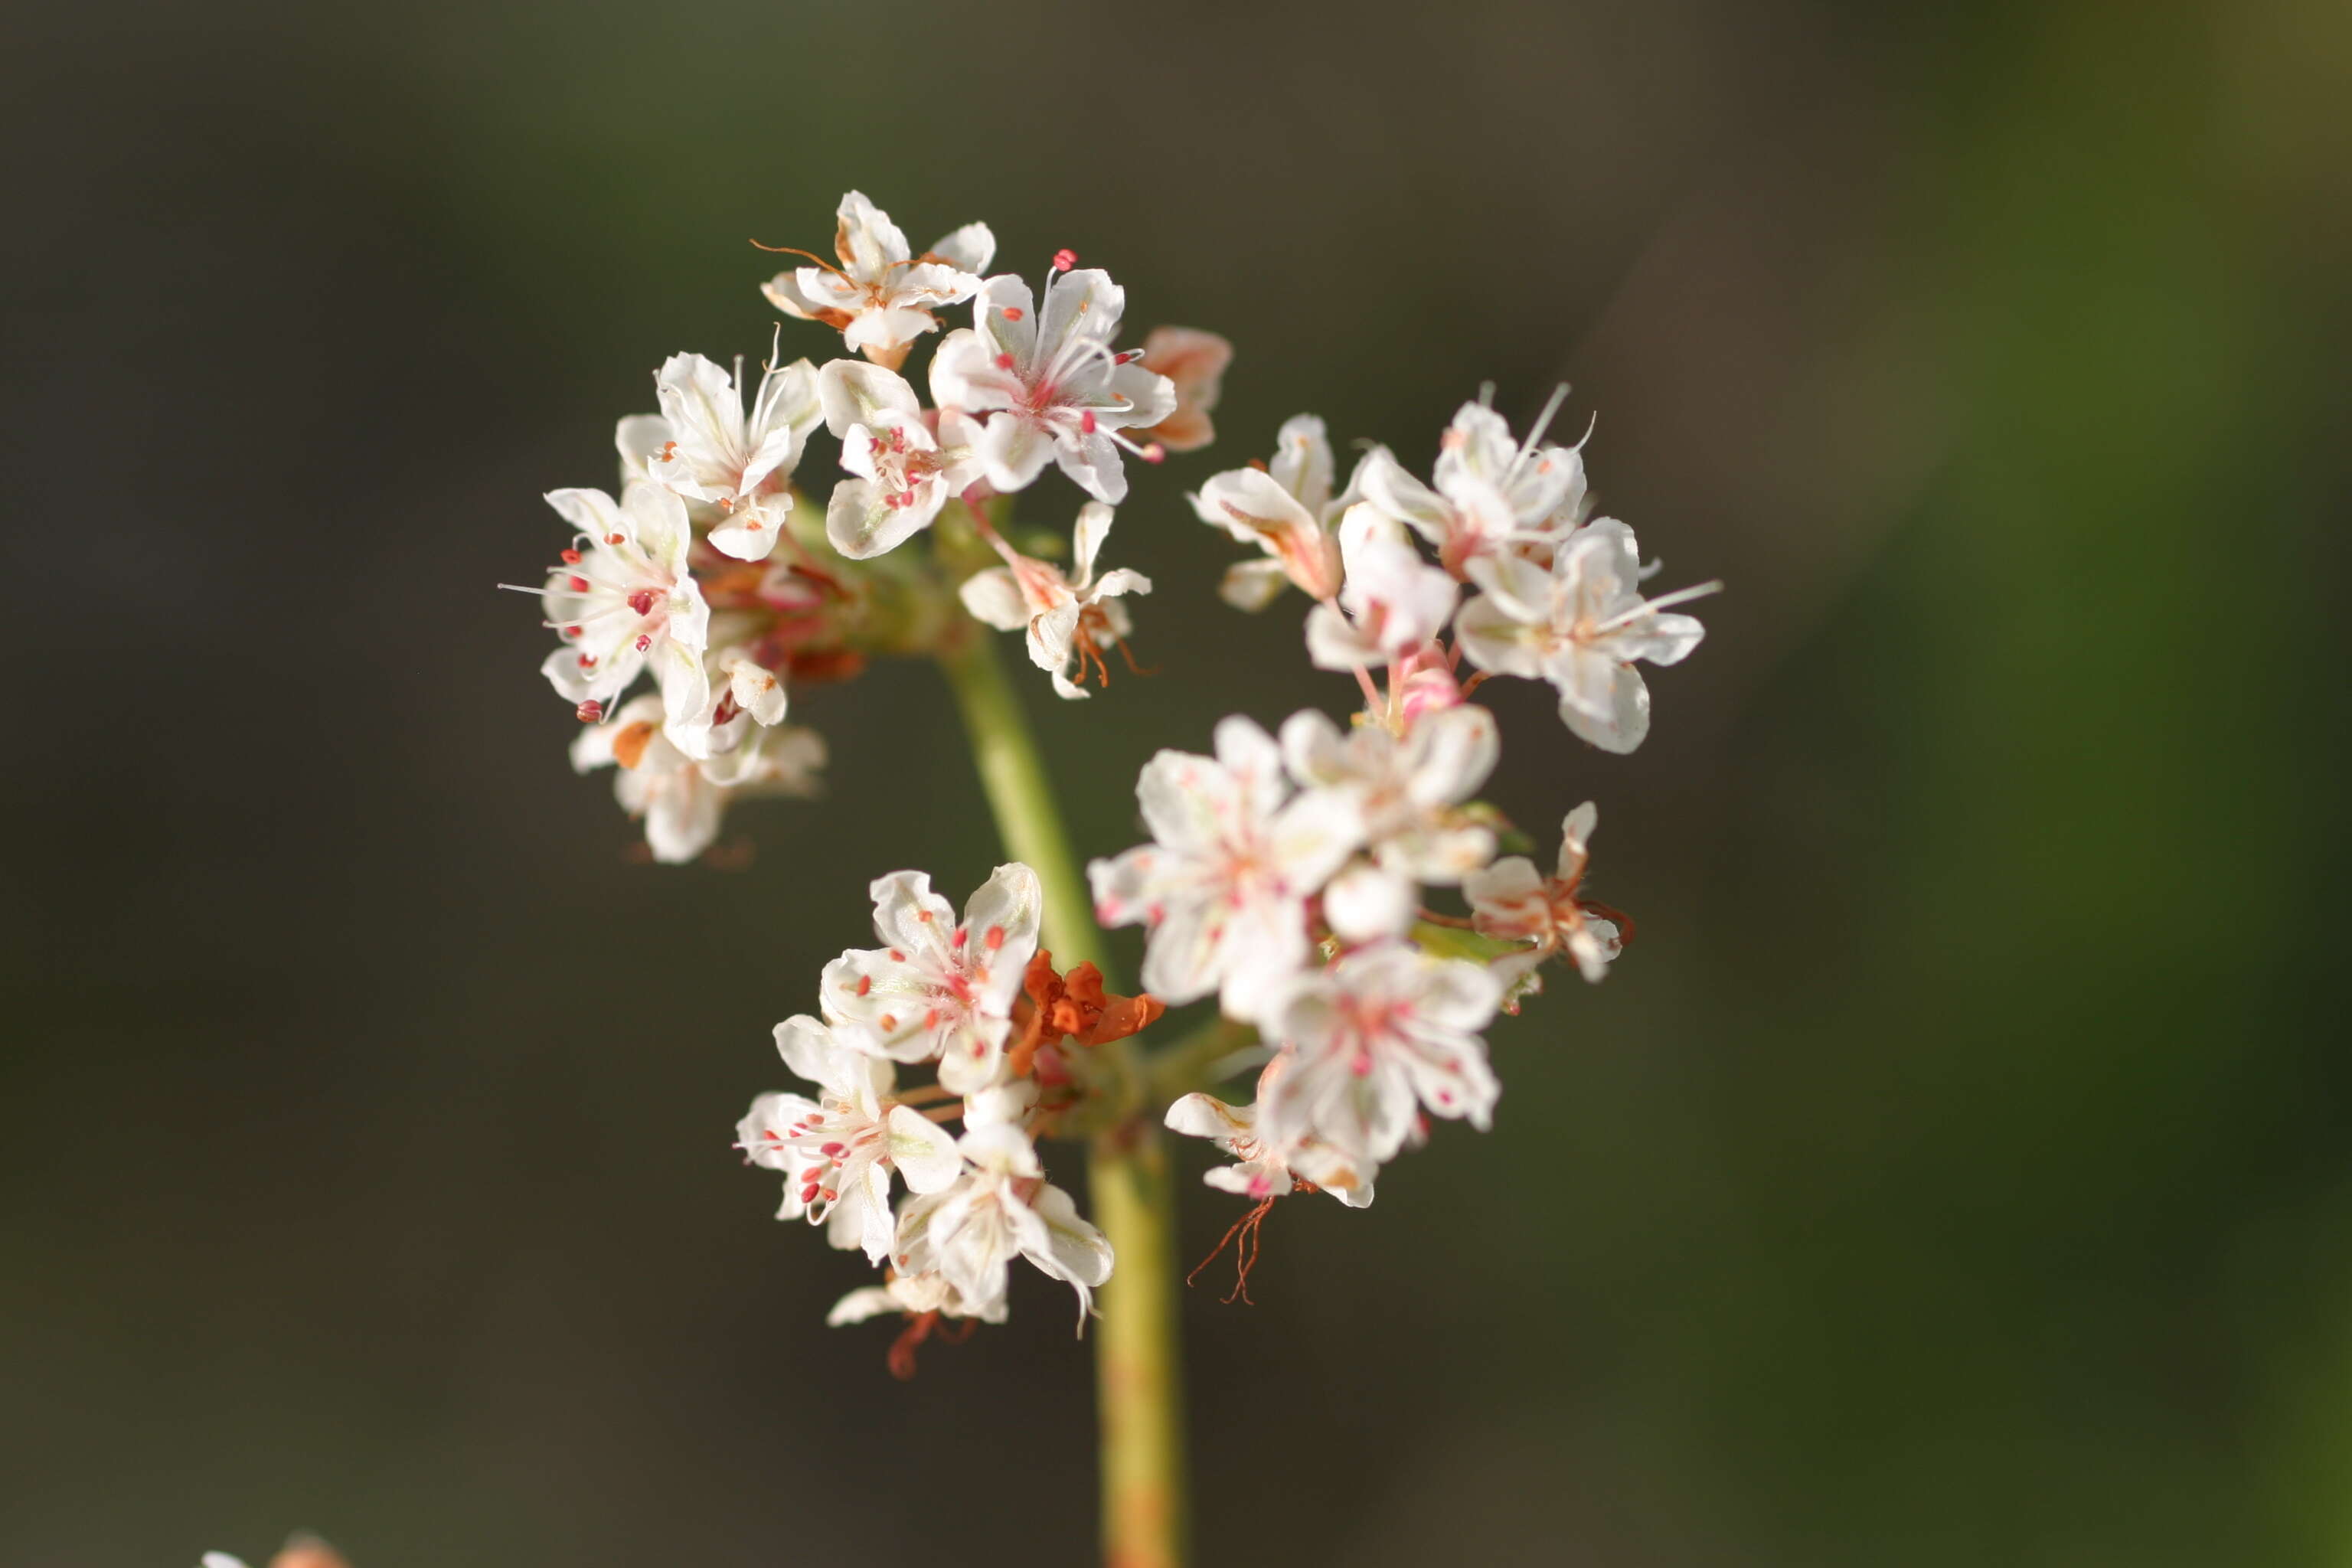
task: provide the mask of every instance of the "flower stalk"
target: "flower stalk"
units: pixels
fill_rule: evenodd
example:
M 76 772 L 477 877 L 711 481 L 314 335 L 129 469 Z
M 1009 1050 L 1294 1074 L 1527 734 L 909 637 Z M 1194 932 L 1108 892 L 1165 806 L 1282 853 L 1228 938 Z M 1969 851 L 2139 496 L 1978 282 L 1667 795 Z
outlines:
M 1183 1562 L 1187 1487 L 1171 1189 L 1164 1137 L 1143 1095 L 1144 1076 L 1132 1040 L 1118 1040 L 1089 1053 L 1113 1081 L 1105 1085 L 1118 1112 L 1090 1143 L 1089 1177 L 1094 1216 L 1118 1258 L 1116 1272 L 1101 1291 L 1096 1345 L 1102 1549 L 1110 1568 L 1175 1568 Z M 969 634 L 941 658 L 1005 851 L 1036 870 L 1044 897 L 1044 942 L 1065 967 L 1089 962 L 1108 973 L 1101 936 L 1030 723 L 992 639 Z

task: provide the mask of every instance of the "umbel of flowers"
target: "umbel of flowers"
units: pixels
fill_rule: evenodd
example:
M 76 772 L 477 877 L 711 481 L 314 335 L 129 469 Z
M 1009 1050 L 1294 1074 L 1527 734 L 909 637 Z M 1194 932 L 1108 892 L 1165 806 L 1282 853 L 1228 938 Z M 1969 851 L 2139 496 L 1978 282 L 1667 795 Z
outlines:
M 1485 1032 L 1542 984 L 1548 963 L 1600 981 L 1631 929 L 1584 889 L 1595 807 L 1566 810 L 1556 860 L 1497 855 L 1509 826 L 1480 795 L 1503 759 L 1497 720 L 1475 697 L 1490 677 L 1548 682 L 1568 729 L 1605 753 L 1632 752 L 1648 734 L 1652 700 L 1642 667 L 1675 664 L 1701 641 L 1700 623 L 1675 606 L 1717 584 L 1653 597 L 1633 530 L 1592 512 L 1582 449 L 1547 438 L 1555 402 L 1523 437 L 1481 397 L 1454 415 L 1426 480 L 1373 445 L 1342 481 L 1322 420 L 1302 414 L 1281 426 L 1270 458 L 1202 479 L 1190 509 L 1248 552 L 1226 574 L 1223 596 L 1254 613 L 1301 594 L 1303 649 L 1349 710 L 1223 721 L 1205 752 L 1163 750 L 1144 767 L 1136 792 L 1147 841 L 1087 868 L 1005 863 L 958 909 L 916 870 L 874 880 L 874 945 L 844 951 L 774 1032 L 783 1064 L 804 1087 L 759 1096 L 736 1131 L 745 1159 L 782 1178 L 781 1218 L 805 1221 L 881 1271 L 835 1307 L 831 1321 L 898 1320 L 898 1370 L 928 1333 L 1004 1319 L 1013 1271 L 1024 1265 L 1073 1288 L 1081 1321 L 1118 1265 L 1117 1247 L 1048 1176 L 1041 1146 L 1141 1115 L 1224 1152 L 1207 1184 L 1250 1201 L 1244 1226 L 1285 1194 L 1320 1192 L 1363 1208 L 1383 1168 L 1428 1139 L 1433 1121 L 1489 1126 L 1501 1092 Z M 539 594 L 556 642 L 544 674 L 585 725 L 572 752 L 579 771 L 610 768 L 656 860 L 688 861 L 711 848 L 734 799 L 814 792 L 825 745 L 793 720 L 795 695 L 888 656 L 960 658 L 988 628 L 1016 634 L 1056 695 L 1079 700 L 1109 684 L 1150 581 L 1103 560 L 1130 468 L 1206 445 L 1229 347 L 1213 333 L 1163 327 L 1124 345 L 1125 291 L 1063 250 L 1033 283 L 992 267 L 994 236 L 971 223 L 919 253 L 864 195 L 842 200 L 832 260 L 803 250 L 763 289 L 778 310 L 837 332 L 847 355 L 783 361 L 782 323 L 759 373 L 681 352 L 655 374 L 656 412 L 618 423 L 619 490 L 561 489 L 547 498 L 572 535 Z M 1091 962 L 1057 967 L 1040 925 L 1090 908 L 1100 924 L 1145 929 L 1140 992 L 1118 994 Z M 1139 1053 L 1134 1037 L 1170 1008 L 1197 1002 L 1218 1016 L 1180 1043 Z M 1038 485 L 1069 542 L 1013 528 L 1012 499 Z M 1008 826 L 1029 806 L 992 776 L 992 804 Z M 1245 1100 L 1217 1091 L 1240 1074 L 1255 1075 Z M 907 361 L 936 338 L 919 384 Z

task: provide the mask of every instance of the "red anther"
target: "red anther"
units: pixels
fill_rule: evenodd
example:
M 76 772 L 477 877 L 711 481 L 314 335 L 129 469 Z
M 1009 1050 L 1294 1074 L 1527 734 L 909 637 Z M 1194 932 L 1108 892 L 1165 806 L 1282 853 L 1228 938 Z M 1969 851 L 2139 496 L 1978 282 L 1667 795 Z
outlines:
M 1066 272 L 1074 267 L 1077 258 L 1074 250 L 1064 248 L 1055 252 L 1052 261 L 1053 269 L 1058 272 Z
M 1006 932 L 1001 925 L 991 925 L 984 934 L 983 940 L 989 950 L 992 952 L 1001 949 L 1006 939 Z
M 838 1142 L 829 1142 L 820 1146 L 820 1152 L 829 1157 L 837 1158 L 845 1151 L 845 1145 Z
M 906 963 L 906 955 L 903 952 L 892 948 L 889 952 L 889 956 L 894 963 Z
M 924 1018 L 924 1026 L 927 1030 L 938 1028 L 943 1015 L 937 1007 L 927 1009 Z
M 1131 363 L 1143 358 L 1143 350 L 1130 350 L 1117 353 L 1114 357 L 1114 363 L 1124 364 Z
M 577 662 L 580 668 L 586 670 L 593 668 L 595 661 L 591 656 L 583 653 L 578 656 Z
M 1089 409 L 1082 412 L 1081 427 L 1083 433 L 1089 435 L 1096 433 L 1097 423 L 1096 413 Z
M 576 638 L 582 635 L 580 629 L 577 626 L 565 626 L 561 628 L 561 636 L 569 638 Z
M 1005 320 L 1015 321 L 1023 320 L 1025 314 L 1024 310 L 1018 307 L 1006 307 L 1002 309 L 1001 313 Z
M 996 365 L 1001 369 L 1007 371 L 1013 370 L 1016 363 L 1013 355 L 1009 353 L 999 353 L 995 359 Z
M 649 650 L 651 644 L 651 639 L 649 635 L 641 634 L 635 640 L 636 650 L 642 653 Z
M 576 564 L 581 562 L 582 556 L 579 551 L 567 548 L 561 552 L 561 558 L 566 564 Z
M 1160 443 L 1154 441 L 1146 445 L 1139 454 L 1144 461 L 1156 465 L 1163 462 L 1166 457 L 1166 449 Z
M 618 546 L 625 542 L 625 535 L 615 532 L 606 536 L 604 542 L 610 546 Z
M 583 593 L 588 591 L 590 584 L 587 579 L 576 574 L 567 576 L 567 586 L 572 593 Z
M 965 944 L 968 937 L 968 931 L 960 926 L 951 936 L 950 944 L 952 951 L 961 951 Z
M 640 616 L 649 616 L 653 610 L 657 596 L 650 590 L 641 589 L 630 594 L 626 602 L 630 609 Z
M 860 996 L 869 994 L 872 986 L 872 979 L 870 975 L 861 974 L 854 989 L 855 994 Z
M 579 721 L 584 723 L 592 723 L 600 721 L 604 715 L 603 704 L 595 700 L 589 700 L 579 703 L 575 710 L 575 714 Z
M 898 1021 L 894 1015 L 885 1014 L 877 1020 L 877 1026 L 886 1032 L 893 1031 L 897 1028 Z

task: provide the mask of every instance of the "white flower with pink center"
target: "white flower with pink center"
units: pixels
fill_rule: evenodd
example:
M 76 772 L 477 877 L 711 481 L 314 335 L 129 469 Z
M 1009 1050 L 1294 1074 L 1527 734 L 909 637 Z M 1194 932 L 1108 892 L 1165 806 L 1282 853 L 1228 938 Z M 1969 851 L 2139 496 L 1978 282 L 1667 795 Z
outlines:
M 1142 770 L 1136 795 L 1155 842 L 1091 864 L 1089 873 L 1098 916 L 1107 926 L 1143 923 L 1150 929 L 1141 979 L 1149 993 L 1174 1005 L 1219 991 L 1225 1013 L 1253 1022 L 1313 952 L 1307 905 L 1361 840 L 1360 812 L 1348 793 L 1317 789 L 1292 794 L 1276 742 L 1251 720 L 1234 715 L 1219 723 L 1214 757 L 1162 750 Z
M 914 256 L 902 231 L 860 192 L 845 193 L 837 210 L 836 266 L 811 254 L 784 247 L 762 247 L 806 257 L 812 265 L 779 274 L 762 288 L 770 303 L 789 314 L 842 330 L 847 348 L 887 368 L 896 369 L 918 337 L 939 327 L 933 311 L 971 298 L 994 254 L 994 237 L 985 224 L 969 224 L 940 239 L 920 257 Z
M 1352 940 L 1404 932 L 1417 906 L 1419 884 L 1455 885 L 1494 858 L 1494 832 L 1463 810 L 1491 774 L 1499 758 L 1499 731 L 1490 710 L 1475 704 L 1422 714 L 1401 736 L 1376 723 L 1356 724 L 1344 731 L 1322 712 L 1306 710 L 1285 722 L 1280 738 L 1286 766 L 1300 784 L 1350 794 L 1360 813 L 1371 863 L 1351 868 L 1327 894 L 1327 916 L 1336 931 Z
M 955 1181 L 963 1164 L 953 1136 L 913 1108 L 892 1101 L 893 1065 L 845 1043 L 824 1023 L 802 1015 L 776 1026 L 776 1043 L 788 1068 L 821 1089 L 818 1100 L 778 1092 L 759 1096 L 738 1128 L 738 1143 L 752 1164 L 786 1173 L 781 1217 L 825 1226 L 831 1245 L 845 1250 L 862 1249 L 877 1264 L 888 1254 L 897 1227 L 889 1205 L 890 1175 L 895 1170 L 916 1194 L 941 1191 Z
M 1027 1135 L 1016 1127 L 996 1123 L 968 1131 L 958 1144 L 966 1164 L 962 1177 L 944 1191 L 916 1196 L 905 1205 L 898 1224 L 892 1262 L 901 1276 L 938 1275 L 952 1289 L 971 1316 L 1003 1312 L 1012 1260 L 1024 1257 L 1050 1278 L 1071 1283 L 1079 1297 L 1081 1327 L 1090 1308 L 1091 1289 L 1109 1279 L 1115 1262 L 1112 1248 L 1097 1229 L 1079 1215 L 1069 1194 L 1044 1181 L 1041 1164 Z
M 1355 1160 L 1376 1165 L 1396 1154 L 1414 1130 L 1417 1108 L 1486 1129 L 1499 1091 L 1480 1032 L 1491 1021 L 1502 999 L 1502 983 L 1478 963 L 1431 956 L 1404 942 L 1381 942 L 1349 952 L 1328 968 L 1297 975 L 1269 1009 L 1263 1029 L 1282 1047 L 1284 1068 L 1261 1093 L 1262 1134 L 1280 1146 L 1317 1139 Z
M 835 360 L 817 374 L 818 395 L 827 429 L 843 442 L 842 464 L 852 477 L 836 483 L 827 507 L 826 530 L 829 542 L 848 559 L 861 560 L 885 553 L 932 524 L 945 504 L 978 480 L 983 472 L 975 450 L 980 426 L 961 413 L 926 414 L 913 387 L 892 371 L 850 360 Z
M 949 333 L 930 365 L 933 402 L 983 420 L 978 450 L 989 484 L 1001 493 L 1020 490 L 1034 481 L 1050 460 L 1097 500 L 1116 505 L 1128 491 L 1121 448 L 1154 462 L 1163 454 L 1157 447 L 1139 446 L 1123 431 L 1155 425 L 1175 409 L 1173 384 L 1140 365 L 1140 351 L 1118 352 L 1112 346 L 1123 310 L 1125 292 L 1100 269 L 1065 270 L 1066 252 L 1048 277 L 1042 311 L 1024 279 L 1009 274 L 989 279 L 974 303 L 975 327 Z
M 666 721 L 677 728 L 677 744 L 690 755 L 707 752 L 708 735 L 698 725 L 709 697 L 705 661 L 709 610 L 687 563 L 692 531 L 678 497 L 655 485 L 634 485 L 619 504 L 601 489 L 570 489 L 549 492 L 547 501 L 578 531 L 540 593 L 545 618 L 564 641 L 541 668 L 556 691 L 576 706 L 583 721 L 595 721 L 648 667 L 656 673 Z
M 1544 540 L 1563 512 L 1572 515 L 1580 505 L 1586 480 L 1580 449 L 1538 444 L 1565 395 L 1564 387 L 1550 400 L 1525 443 L 1513 441 L 1506 420 L 1480 401 L 1464 405 L 1441 439 L 1433 488 L 1411 475 L 1385 447 L 1374 449 L 1360 472 L 1364 497 L 1437 548 L 1442 566 L 1459 578 L 1471 562 L 1492 556 L 1514 542 Z
M 699 354 L 678 353 L 665 363 L 656 375 L 657 395 L 668 437 L 645 458 L 645 470 L 653 481 L 703 507 L 712 522 L 708 542 L 721 553 L 741 560 L 765 560 L 787 522 L 793 503 L 791 482 L 807 434 L 819 420 L 815 372 L 805 359 L 787 366 L 767 365 L 748 414 L 739 387 L 743 363 L 739 357 L 734 374 Z
M 937 1061 L 940 1082 L 954 1095 L 974 1094 L 998 1077 L 1015 999 L 1038 941 L 1042 900 L 1035 872 L 1018 862 L 1002 866 L 969 900 L 961 921 L 921 872 L 901 870 L 872 883 L 876 930 L 885 947 L 845 952 L 823 973 L 821 998 L 827 1018 L 859 1049 L 900 1062 Z
M 1634 660 L 1666 666 L 1681 661 L 1704 637 L 1704 626 L 1689 615 L 1663 613 L 1670 605 L 1717 592 L 1722 584 L 1709 583 L 1645 601 L 1638 589 L 1643 574 L 1633 531 L 1622 521 L 1603 518 L 1579 528 L 1556 547 L 1549 568 L 1509 552 L 1471 562 L 1471 575 L 1484 592 L 1463 609 L 1456 624 L 1458 646 L 1470 661 L 1488 672 L 1549 680 L 1559 693 L 1560 717 L 1573 733 L 1605 751 L 1624 754 L 1639 747 L 1650 726 L 1650 696 Z

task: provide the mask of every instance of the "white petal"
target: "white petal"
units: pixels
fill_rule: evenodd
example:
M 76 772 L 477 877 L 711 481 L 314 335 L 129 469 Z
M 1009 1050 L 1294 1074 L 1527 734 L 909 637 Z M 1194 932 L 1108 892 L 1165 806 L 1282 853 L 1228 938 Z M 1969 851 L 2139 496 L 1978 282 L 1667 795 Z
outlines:
M 846 1294 L 829 1310 L 825 1320 L 827 1326 L 840 1326 L 866 1321 L 877 1316 L 902 1311 L 901 1304 L 886 1287 L 869 1286 L 852 1290 Z
M 893 1106 L 887 1119 L 891 1161 L 911 1191 L 920 1194 L 945 1190 L 963 1170 L 963 1159 L 954 1137 L 908 1106 Z
M 919 426 L 922 404 L 912 387 L 899 375 L 877 365 L 851 359 L 837 359 L 827 363 L 816 375 L 816 394 L 827 430 L 836 437 L 846 438 L 853 426 L 863 425 L 870 428 L 896 425 Z
M 1073 581 L 1081 584 L 1092 583 L 1097 555 L 1111 527 L 1114 515 L 1111 506 L 1091 500 L 1081 509 L 1073 531 Z
M 1289 585 L 1289 577 L 1282 563 L 1271 558 L 1240 561 L 1228 567 L 1221 583 L 1218 595 L 1225 603 L 1243 611 L 1255 612 L 1263 610 Z
M 1609 709 L 1605 715 L 1596 715 L 1586 706 L 1563 696 L 1559 710 L 1563 721 L 1574 734 L 1604 751 L 1624 755 L 1637 749 L 1648 732 L 1650 719 L 1650 699 L 1643 678 L 1632 665 L 1620 665 L 1610 668 Z
M 1418 889 L 1412 878 L 1358 861 L 1334 877 L 1324 891 L 1324 916 L 1334 932 L 1346 941 L 1358 942 L 1403 935 L 1412 926 L 1418 900 Z
M 1324 421 L 1312 414 L 1300 414 L 1286 421 L 1277 434 L 1276 454 L 1269 466 L 1270 478 L 1311 513 L 1319 519 L 1328 502 L 1335 467 Z
M 929 252 L 961 271 L 976 274 L 984 273 L 993 258 L 996 241 L 986 223 L 975 222 L 961 226 L 936 242 Z
M 1015 578 L 1008 568 L 996 567 L 986 569 L 967 579 L 959 588 L 959 595 L 968 611 L 980 621 L 1001 631 L 1019 631 L 1026 628 L 1030 612 Z
M 1007 494 L 1025 488 L 1034 481 L 1055 455 L 1055 441 L 1039 421 L 1016 412 L 1003 411 L 991 415 L 983 426 L 976 450 L 991 486 Z

